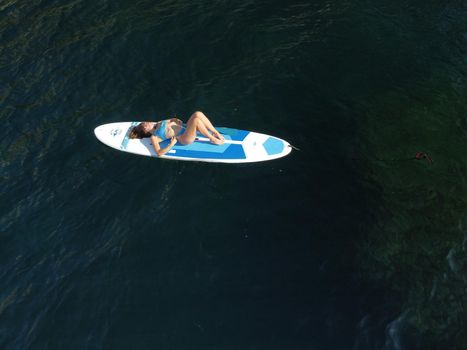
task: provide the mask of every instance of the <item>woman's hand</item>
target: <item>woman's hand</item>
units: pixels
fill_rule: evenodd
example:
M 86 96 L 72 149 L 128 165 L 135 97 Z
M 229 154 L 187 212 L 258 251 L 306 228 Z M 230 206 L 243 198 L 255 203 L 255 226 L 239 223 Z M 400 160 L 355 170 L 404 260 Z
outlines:
M 177 139 L 174 137 L 171 138 L 170 141 L 169 145 L 161 149 L 159 144 L 162 140 L 160 138 L 153 136 L 151 136 L 151 142 L 154 148 L 155 152 L 159 157 L 164 155 L 168 152 L 169 152 L 172 147 L 177 143 Z

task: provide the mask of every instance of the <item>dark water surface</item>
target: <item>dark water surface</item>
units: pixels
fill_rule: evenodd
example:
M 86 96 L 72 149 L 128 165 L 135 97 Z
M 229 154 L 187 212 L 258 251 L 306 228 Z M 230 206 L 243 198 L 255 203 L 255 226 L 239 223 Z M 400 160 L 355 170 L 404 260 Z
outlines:
M 0 0 L 0 346 L 6 349 L 467 349 L 467 157 L 467 1 L 258 1 Z M 302 149 L 281 160 L 247 165 L 227 165 L 166 161 L 130 155 L 107 148 L 95 139 L 92 129 L 102 123 L 146 119 L 156 120 L 175 114 L 186 120 L 194 110 L 202 110 L 218 125 L 258 131 L 284 138 Z M 427 153 L 435 162 L 409 159 L 418 151 Z

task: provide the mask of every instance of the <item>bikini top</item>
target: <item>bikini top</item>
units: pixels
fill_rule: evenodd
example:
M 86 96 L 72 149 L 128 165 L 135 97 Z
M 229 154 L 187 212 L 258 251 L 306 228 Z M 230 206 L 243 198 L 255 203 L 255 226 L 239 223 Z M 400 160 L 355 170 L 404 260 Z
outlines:
M 170 138 L 167 135 L 167 123 L 171 120 L 163 120 L 160 125 L 153 133 L 153 135 L 158 137 L 163 141 Z M 183 124 L 180 131 L 177 135 L 179 135 L 183 134 L 186 129 L 186 128 Z
M 153 133 L 153 135 L 158 137 L 162 140 L 165 140 L 169 138 L 166 133 L 166 129 L 167 123 L 169 120 L 163 120 L 159 126 Z

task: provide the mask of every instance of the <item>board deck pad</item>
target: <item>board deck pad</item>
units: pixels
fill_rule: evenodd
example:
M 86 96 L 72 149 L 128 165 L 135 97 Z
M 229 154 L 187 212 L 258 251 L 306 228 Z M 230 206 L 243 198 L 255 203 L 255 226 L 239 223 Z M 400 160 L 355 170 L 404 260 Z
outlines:
M 224 127 L 215 127 L 223 136 L 225 140 L 224 144 L 220 145 L 213 144 L 204 136 L 198 133 L 196 141 L 188 145 L 175 144 L 169 152 L 162 156 L 158 157 L 151 143 L 151 138 L 137 139 L 129 139 L 129 131 L 140 122 L 122 122 L 101 125 L 95 128 L 94 132 L 97 138 L 103 143 L 115 149 L 130 153 L 166 159 L 174 159 L 188 161 L 196 161 L 230 163 L 243 163 L 263 161 L 275 159 L 285 156 L 291 152 L 291 148 L 290 144 L 279 138 L 259 133 Z M 160 147 L 163 148 L 169 144 L 170 140 L 166 140 L 160 143 Z

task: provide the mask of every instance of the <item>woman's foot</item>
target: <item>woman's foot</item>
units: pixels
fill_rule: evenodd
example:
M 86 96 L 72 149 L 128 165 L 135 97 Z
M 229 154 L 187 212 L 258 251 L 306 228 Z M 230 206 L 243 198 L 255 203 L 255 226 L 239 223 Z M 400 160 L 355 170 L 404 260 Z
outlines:
M 220 139 L 216 137 L 213 137 L 212 134 L 209 138 L 211 143 L 213 143 L 217 145 L 220 145 L 224 143 L 224 138 Z
M 224 141 L 224 137 L 216 130 L 214 132 L 213 130 L 213 135 L 218 139 Z

